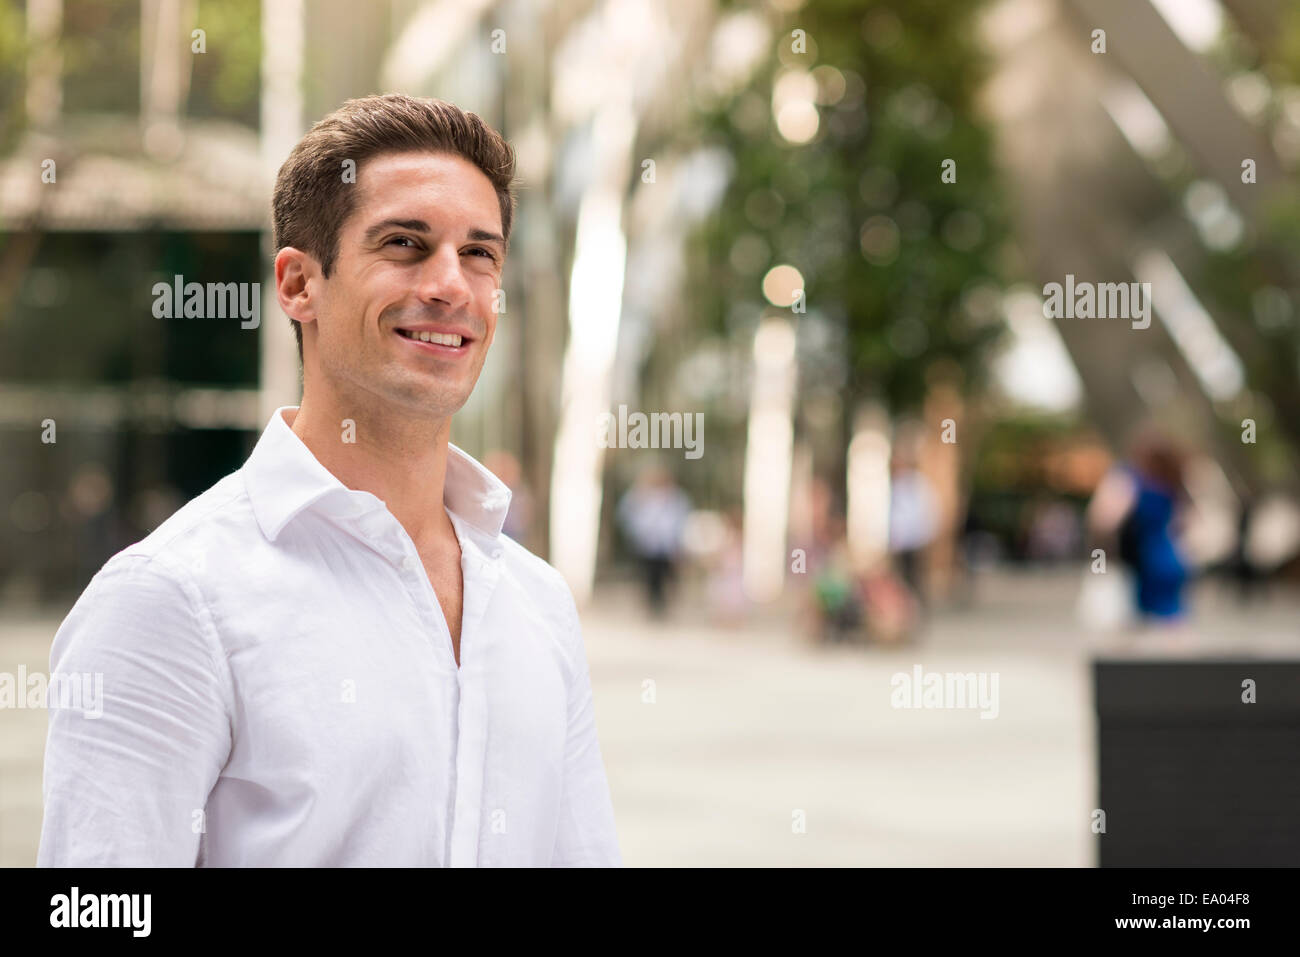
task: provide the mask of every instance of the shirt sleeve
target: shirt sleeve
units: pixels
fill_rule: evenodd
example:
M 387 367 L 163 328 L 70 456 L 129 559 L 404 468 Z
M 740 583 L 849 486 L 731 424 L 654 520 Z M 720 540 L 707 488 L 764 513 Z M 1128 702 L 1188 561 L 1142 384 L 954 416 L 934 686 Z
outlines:
M 195 866 L 198 857 L 208 796 L 228 758 L 231 742 L 229 673 L 221 659 L 210 617 L 187 573 L 145 556 L 119 556 L 102 569 L 75 605 L 55 636 L 51 654 L 51 683 L 76 679 L 99 693 L 83 697 L 80 708 L 58 707 L 51 693 L 43 781 L 44 815 L 37 866 Z
M 618 867 L 622 865 L 611 798 L 597 736 L 590 673 L 576 608 L 565 588 L 573 644 L 568 699 L 567 737 L 564 761 L 564 781 L 552 867 Z

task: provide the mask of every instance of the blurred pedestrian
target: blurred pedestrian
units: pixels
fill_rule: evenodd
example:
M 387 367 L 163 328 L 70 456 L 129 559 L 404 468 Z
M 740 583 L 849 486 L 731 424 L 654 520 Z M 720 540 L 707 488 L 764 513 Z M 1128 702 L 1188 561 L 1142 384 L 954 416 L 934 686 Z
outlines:
M 1257 596 L 1264 579 L 1263 571 L 1254 562 L 1249 547 L 1251 530 L 1258 504 L 1255 498 L 1245 493 L 1242 497 L 1237 526 L 1237 540 L 1229 564 L 1233 578 L 1236 584 L 1238 600 L 1243 604 L 1249 603 Z
M 924 582 L 923 562 L 926 550 L 938 533 L 938 498 L 931 483 L 910 458 L 897 454 L 891 462 L 891 477 L 889 511 L 889 546 L 897 571 L 918 602 L 924 602 Z
M 617 519 L 639 561 L 649 610 L 657 617 L 662 617 L 667 611 L 669 589 L 681 548 L 683 531 L 691 509 L 689 500 L 666 469 L 657 466 L 644 470 L 634 484 L 624 495 L 617 507 Z
M 1115 469 L 1102 482 L 1088 511 L 1094 528 L 1108 533 L 1113 547 L 1133 578 L 1133 601 L 1139 617 L 1146 623 L 1179 621 L 1184 612 L 1184 593 L 1189 574 L 1187 563 L 1178 545 L 1176 530 L 1180 511 L 1188 499 L 1183 480 L 1183 455 L 1176 445 L 1157 431 L 1144 432 L 1133 444 L 1128 463 Z
M 710 564 L 707 590 L 715 623 L 725 627 L 737 627 L 743 624 L 749 609 L 749 600 L 745 592 L 743 577 L 743 511 L 734 507 L 726 513 L 722 522 L 722 540 Z
M 812 571 L 812 599 L 818 637 L 825 643 L 847 642 L 860 637 L 863 613 L 858 578 L 854 568 L 843 519 L 836 517 L 830 523 L 831 538 L 818 553 Z

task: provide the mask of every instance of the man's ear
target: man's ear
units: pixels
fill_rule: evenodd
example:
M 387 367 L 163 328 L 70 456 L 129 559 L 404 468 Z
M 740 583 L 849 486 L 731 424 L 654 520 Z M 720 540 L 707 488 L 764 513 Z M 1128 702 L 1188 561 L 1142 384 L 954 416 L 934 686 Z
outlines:
M 318 262 L 310 253 L 291 247 L 285 247 L 277 253 L 274 264 L 277 299 L 281 308 L 287 316 L 301 323 L 313 322 L 316 317 L 315 292 L 323 276 Z

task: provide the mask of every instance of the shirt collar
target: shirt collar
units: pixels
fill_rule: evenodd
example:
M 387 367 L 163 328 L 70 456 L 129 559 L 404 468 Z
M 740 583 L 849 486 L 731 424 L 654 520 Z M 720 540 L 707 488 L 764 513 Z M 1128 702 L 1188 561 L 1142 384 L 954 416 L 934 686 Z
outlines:
M 338 501 L 339 513 L 356 514 L 384 507 L 384 503 L 369 492 L 348 489 L 319 462 L 284 419 L 284 412 L 298 410 L 294 405 L 277 408 L 242 470 L 252 509 L 262 531 L 272 542 L 297 514 L 327 498 Z M 483 465 L 455 445 L 449 443 L 444 488 L 444 506 L 464 522 L 493 538 L 499 537 L 511 499 L 511 490 Z

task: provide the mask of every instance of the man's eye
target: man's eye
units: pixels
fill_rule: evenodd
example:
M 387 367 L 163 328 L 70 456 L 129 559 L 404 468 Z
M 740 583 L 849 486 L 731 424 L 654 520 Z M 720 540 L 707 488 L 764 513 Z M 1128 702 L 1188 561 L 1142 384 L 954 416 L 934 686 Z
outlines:
M 414 248 L 415 242 L 411 237 L 403 236 L 393 236 L 385 242 L 385 245 L 390 245 L 399 242 L 410 243 L 410 248 Z
M 496 256 L 489 250 L 482 247 L 474 247 L 466 251 L 472 254 L 478 254 L 493 261 L 496 261 Z

